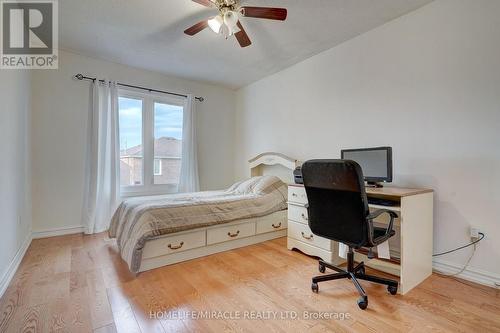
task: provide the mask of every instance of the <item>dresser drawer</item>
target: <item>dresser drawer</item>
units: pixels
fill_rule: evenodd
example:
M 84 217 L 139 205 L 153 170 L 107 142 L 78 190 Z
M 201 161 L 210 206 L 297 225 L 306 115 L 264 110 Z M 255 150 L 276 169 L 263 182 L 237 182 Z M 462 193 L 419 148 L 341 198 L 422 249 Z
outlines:
M 271 232 L 286 229 L 287 227 L 287 220 L 285 215 L 283 218 L 279 219 L 265 219 L 257 222 L 256 225 L 256 233 L 259 234 Z
M 297 222 L 308 224 L 308 214 L 307 209 L 303 206 L 299 206 L 291 204 L 289 204 L 288 207 L 288 219 Z
M 223 227 L 220 227 L 207 230 L 207 244 L 209 245 L 224 242 L 247 237 L 255 235 L 256 231 L 256 226 L 254 221 L 249 223 L 245 223 Z
M 304 187 L 296 186 L 289 186 L 288 189 L 288 201 L 294 203 L 303 204 L 301 205 L 307 204 L 307 196 Z
M 203 231 L 199 231 L 166 237 L 161 238 L 146 242 L 143 252 L 143 258 L 151 258 L 174 253 L 181 252 L 187 250 L 205 246 L 206 244 L 206 234 L 204 230 Z
M 333 251 L 333 242 L 325 238 L 314 235 L 311 231 L 308 225 L 303 224 L 292 221 L 289 221 L 288 226 L 288 236 L 304 243 L 312 245 L 329 251 Z

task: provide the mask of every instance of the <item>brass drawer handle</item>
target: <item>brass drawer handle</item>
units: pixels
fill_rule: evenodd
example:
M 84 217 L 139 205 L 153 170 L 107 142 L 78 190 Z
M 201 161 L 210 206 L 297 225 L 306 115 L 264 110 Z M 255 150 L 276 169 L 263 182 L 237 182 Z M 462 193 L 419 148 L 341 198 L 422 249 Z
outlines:
M 308 221 L 308 217 L 306 217 L 306 216 L 303 212 L 301 215 L 304 220 Z
M 303 233 L 305 232 L 301 232 L 303 238 L 307 240 L 309 240 L 313 239 L 313 235 L 312 234 L 309 236 L 307 236 Z
M 227 235 L 232 238 L 237 237 L 240 233 L 239 229 L 235 234 L 231 234 L 229 231 Z
M 276 229 L 280 228 L 282 225 L 281 221 L 278 225 L 272 224 L 272 227 Z
M 184 244 L 184 242 L 182 242 L 177 246 L 172 246 L 172 244 L 168 244 L 168 248 L 172 250 L 176 250 L 182 248 Z

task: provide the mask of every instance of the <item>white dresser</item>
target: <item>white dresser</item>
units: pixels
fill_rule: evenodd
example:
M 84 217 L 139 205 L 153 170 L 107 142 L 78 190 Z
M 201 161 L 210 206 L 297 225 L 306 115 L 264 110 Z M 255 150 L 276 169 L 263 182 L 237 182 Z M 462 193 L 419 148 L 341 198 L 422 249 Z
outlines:
M 308 218 L 306 206 L 307 202 L 307 198 L 304 186 L 291 184 L 288 188 L 288 225 L 287 246 L 288 250 L 297 249 L 306 254 L 313 256 L 317 256 L 327 262 L 338 265 L 346 260 L 338 257 L 338 243 L 319 236 L 313 235 L 308 225 Z

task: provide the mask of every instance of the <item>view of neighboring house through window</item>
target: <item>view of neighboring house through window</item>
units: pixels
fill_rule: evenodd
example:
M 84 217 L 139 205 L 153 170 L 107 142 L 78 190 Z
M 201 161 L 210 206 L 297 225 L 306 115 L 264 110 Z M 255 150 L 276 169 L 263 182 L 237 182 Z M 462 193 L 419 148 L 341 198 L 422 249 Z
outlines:
M 144 159 L 143 152 L 143 100 L 130 98 L 119 97 L 119 121 L 120 143 L 120 182 L 122 186 L 135 186 L 143 184 L 143 163 Z
M 182 137 L 184 100 L 176 98 L 171 98 L 127 91 L 121 91 L 119 99 L 120 163 L 120 177 L 122 193 L 131 195 L 172 193 L 177 191 L 177 187 L 179 183 L 182 151 Z
M 154 161 L 154 176 L 161 176 L 162 174 L 162 160 L 159 158 L 155 158 Z
M 154 147 L 155 171 L 154 184 L 179 184 L 181 162 L 182 144 L 183 106 L 155 102 L 154 107 Z M 160 170 L 155 170 L 157 165 Z

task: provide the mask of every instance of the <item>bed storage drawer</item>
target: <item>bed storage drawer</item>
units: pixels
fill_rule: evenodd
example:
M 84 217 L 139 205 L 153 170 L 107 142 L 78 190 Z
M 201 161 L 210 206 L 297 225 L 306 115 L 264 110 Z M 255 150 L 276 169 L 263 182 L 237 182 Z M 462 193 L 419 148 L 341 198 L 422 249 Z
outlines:
M 313 234 L 308 225 L 291 221 L 289 221 L 288 226 L 288 233 L 289 237 L 291 237 L 304 243 L 312 245 L 329 251 L 333 251 L 333 242 L 327 239 Z
M 296 186 L 289 186 L 288 189 L 288 201 L 291 202 L 301 204 L 303 205 L 308 203 L 306 192 L 304 187 Z
M 256 223 L 256 233 L 259 234 L 271 232 L 286 229 L 287 227 L 287 220 L 285 215 L 283 218 L 277 219 L 265 219 L 261 220 Z
M 252 236 L 256 234 L 256 225 L 254 221 L 249 223 L 245 223 L 215 228 L 207 230 L 207 244 L 209 245 L 224 242 L 247 237 Z
M 143 258 L 151 258 L 164 255 L 180 252 L 187 250 L 205 246 L 206 244 L 206 235 L 205 230 L 201 230 L 172 236 L 169 236 L 150 241 L 147 242 L 145 247 L 143 251 Z
M 303 206 L 301 206 L 290 204 L 288 206 L 288 218 L 293 221 L 305 224 L 308 224 L 308 214 L 307 209 Z

